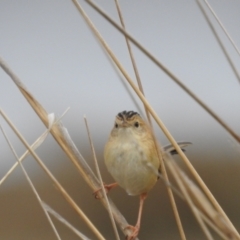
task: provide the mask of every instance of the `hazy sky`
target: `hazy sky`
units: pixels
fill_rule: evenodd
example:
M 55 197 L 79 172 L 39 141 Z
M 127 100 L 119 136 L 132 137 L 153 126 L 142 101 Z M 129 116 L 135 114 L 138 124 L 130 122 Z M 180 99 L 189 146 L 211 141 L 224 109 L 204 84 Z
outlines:
M 10 66 L 32 93 L 49 112 L 53 112 L 60 115 L 68 106 L 72 108 L 64 120 L 69 129 L 78 128 L 79 134 L 86 131 L 83 126 L 82 115 L 86 114 L 91 124 L 96 143 L 102 148 L 112 126 L 114 117 L 120 110 L 138 110 L 131 98 L 133 97 L 142 110 L 142 105 L 135 94 L 130 97 L 125 85 L 119 77 L 82 18 L 71 1 L 25 1 L 0 1 L 0 55 Z M 119 1 L 121 6 L 126 26 L 130 33 L 178 77 L 198 96 L 228 123 L 233 129 L 239 133 L 239 125 L 240 115 L 237 107 L 240 102 L 240 86 L 198 7 L 195 1 Z M 146 96 L 163 121 L 177 139 L 195 141 L 204 141 L 213 140 L 215 135 L 220 135 L 214 140 L 231 139 L 219 125 L 210 117 L 167 76 L 134 46 L 133 48 Z M 32 141 L 41 133 L 37 131 L 42 125 L 7 75 L 0 70 L 0 98 L 1 106 Z M 118 58 L 133 78 L 134 76 L 124 40 L 122 36 L 83 1 L 82 5 L 89 15 Z M 210 1 L 213 7 L 237 44 L 240 45 L 240 18 L 239 13 L 240 5 L 239 1 Z M 239 69 L 239 58 L 214 20 L 213 21 L 236 65 Z M 116 9 L 113 1 L 97 1 L 112 17 L 118 21 Z

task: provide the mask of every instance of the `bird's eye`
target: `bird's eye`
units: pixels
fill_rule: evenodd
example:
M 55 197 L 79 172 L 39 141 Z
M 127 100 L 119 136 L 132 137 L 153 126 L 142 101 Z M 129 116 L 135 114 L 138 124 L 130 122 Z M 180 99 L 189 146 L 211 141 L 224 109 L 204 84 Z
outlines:
M 139 127 L 139 123 L 137 122 L 135 122 L 134 125 L 137 129 Z
M 118 128 L 118 124 L 116 122 L 115 124 L 115 128 Z

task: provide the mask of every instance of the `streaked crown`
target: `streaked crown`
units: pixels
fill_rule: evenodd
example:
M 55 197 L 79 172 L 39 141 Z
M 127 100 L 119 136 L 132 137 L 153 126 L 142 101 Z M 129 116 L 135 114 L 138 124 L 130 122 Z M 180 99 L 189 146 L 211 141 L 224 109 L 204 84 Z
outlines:
M 136 116 L 140 116 L 137 112 L 131 111 L 123 111 L 117 114 L 119 115 L 115 116 L 121 121 L 126 121 L 133 120 Z
M 144 122 L 140 115 L 136 112 L 132 111 L 123 111 L 119 113 L 118 113 L 115 120 L 115 128 L 122 127 L 129 127 L 131 126 L 137 128 Z

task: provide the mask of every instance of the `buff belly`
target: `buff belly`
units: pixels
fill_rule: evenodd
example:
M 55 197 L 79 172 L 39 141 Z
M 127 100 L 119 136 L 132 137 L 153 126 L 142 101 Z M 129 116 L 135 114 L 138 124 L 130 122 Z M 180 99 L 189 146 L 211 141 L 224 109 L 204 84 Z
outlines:
M 147 161 L 148 157 L 144 154 L 145 150 L 134 141 L 130 141 L 120 145 L 112 146 L 110 151 L 105 155 L 105 163 L 108 170 L 117 183 L 123 188 L 124 188 L 129 195 L 139 195 L 148 192 L 155 184 L 157 180 L 156 171 L 159 167 L 159 163 L 158 159 L 150 159 L 150 161 Z M 151 164 L 151 166 L 148 165 Z

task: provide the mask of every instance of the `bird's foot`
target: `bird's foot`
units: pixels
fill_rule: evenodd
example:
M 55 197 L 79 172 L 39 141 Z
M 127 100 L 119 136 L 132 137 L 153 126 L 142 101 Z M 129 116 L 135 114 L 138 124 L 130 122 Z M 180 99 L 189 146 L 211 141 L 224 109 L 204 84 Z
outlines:
M 102 188 L 100 186 L 100 188 L 94 191 L 93 194 L 95 198 L 95 199 L 99 199 L 103 197 L 103 193 L 101 192 Z M 104 189 L 106 193 L 106 194 L 113 188 L 117 186 L 117 183 L 114 183 L 110 184 L 104 184 Z
M 131 234 L 126 236 L 126 240 L 132 240 L 136 239 L 137 235 L 138 237 L 139 229 L 141 229 L 137 226 L 134 226 L 130 225 L 128 226 L 124 229 L 129 229 L 131 232 Z

